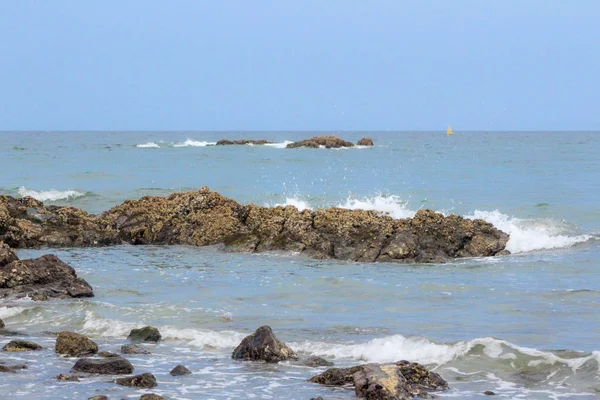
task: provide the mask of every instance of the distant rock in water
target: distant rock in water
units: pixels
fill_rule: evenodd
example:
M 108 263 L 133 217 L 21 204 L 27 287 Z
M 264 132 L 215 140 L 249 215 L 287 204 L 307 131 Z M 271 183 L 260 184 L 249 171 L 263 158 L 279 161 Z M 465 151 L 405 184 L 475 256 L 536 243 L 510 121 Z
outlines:
M 177 365 L 177 366 L 173 368 L 170 372 L 170 375 L 174 376 L 178 376 L 189 375 L 192 373 L 189 369 L 182 365 Z
M 98 352 L 98 348 L 97 344 L 83 335 L 71 332 L 61 332 L 57 337 L 55 348 L 55 353 L 75 357 L 95 354 Z
M 288 347 L 285 343 L 277 339 L 269 326 L 262 326 L 256 330 L 253 334 L 246 337 L 234 350 L 232 354 L 232 359 L 252 361 L 264 361 L 268 363 L 276 363 L 280 361 L 291 360 L 297 360 L 297 356 L 295 352 Z
M 129 336 L 128 334 L 128 339 L 135 342 L 156 342 L 160 341 L 162 337 L 158 329 L 150 326 L 145 327 L 131 330 Z
M 314 137 L 311 139 L 304 140 L 291 143 L 286 146 L 288 148 L 298 148 L 302 147 L 313 148 L 321 148 L 319 147 L 331 148 L 354 147 L 354 143 L 346 141 L 334 136 L 320 136 L 318 137 Z
M 401 361 L 395 364 L 366 364 L 349 368 L 332 368 L 310 379 L 311 382 L 331 386 L 341 386 L 350 385 L 354 386 L 356 397 L 370 399 L 401 400 L 407 400 L 414 397 L 427 398 L 433 397 L 426 391 L 439 391 L 448 389 L 448 383 L 436 373 L 430 371 L 418 363 L 412 363 L 405 361 Z
M 374 144 L 372 139 L 370 138 L 361 138 L 357 143 L 358 146 L 373 146 Z
M 250 140 L 246 139 L 238 140 L 233 140 L 222 139 L 217 142 L 216 145 L 246 145 L 250 144 L 255 145 L 262 145 L 269 144 L 272 143 L 266 140 Z
M 78 278 L 74 269 L 53 255 L 45 255 L 36 259 L 26 260 L 15 260 L 10 253 L 13 250 L 2 247 L 4 243 L 0 242 L 0 250 L 4 255 L 4 261 L 13 260 L 9 263 L 0 263 L 0 298 L 12 297 L 17 298 L 29 297 L 34 300 L 47 300 L 51 298 L 71 298 L 90 297 L 94 296 L 91 286 L 85 280 Z
M 505 249 L 509 236 L 481 219 L 466 219 L 454 215 L 446 216 L 427 209 L 419 210 L 413 218 L 397 219 L 372 211 L 335 208 L 300 211 L 293 206 L 263 207 L 251 204 L 242 205 L 204 187 L 198 191 L 172 194 L 166 197 L 143 197 L 138 200 L 129 200 L 97 216 L 91 216 L 72 207 L 45 207 L 31 198 L 15 199 L 9 196 L 0 196 L 0 240 L 14 247 L 63 246 L 92 246 L 125 243 L 136 244 L 177 244 L 201 246 L 223 244 L 231 251 L 253 252 L 276 251 L 294 251 L 318 259 L 337 259 L 363 262 L 442 263 L 454 258 L 494 256 L 508 253 Z M 25 210 L 34 205 L 38 208 L 38 212 L 48 216 L 47 220 L 35 222 Z M 86 292 L 73 291 L 81 296 Z

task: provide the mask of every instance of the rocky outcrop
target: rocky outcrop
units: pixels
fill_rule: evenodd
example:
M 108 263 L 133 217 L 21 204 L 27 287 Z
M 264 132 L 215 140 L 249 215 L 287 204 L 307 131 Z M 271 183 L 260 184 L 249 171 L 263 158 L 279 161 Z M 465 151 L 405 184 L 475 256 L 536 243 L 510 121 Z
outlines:
M 189 375 L 192 373 L 189 369 L 182 365 L 177 365 L 177 366 L 173 368 L 170 372 L 170 375 L 174 376 L 178 376 Z
M 374 144 L 372 139 L 371 138 L 363 137 L 365 138 L 361 138 L 357 143 L 358 146 L 373 146 Z
M 155 376 L 149 373 L 142 374 L 130 377 L 119 378 L 114 381 L 117 384 L 123 386 L 143 388 L 152 388 L 157 386 L 157 382 Z
M 55 353 L 65 355 L 72 357 L 77 357 L 95 354 L 98 352 L 98 347 L 96 343 L 83 335 L 71 332 L 62 332 L 58 334 L 55 347 Z
M 19 298 L 27 296 L 34 300 L 47 300 L 51 298 L 70 298 L 93 297 L 92 287 L 84 280 L 78 277 L 74 269 L 53 255 L 45 255 L 36 259 L 26 260 L 16 260 L 4 265 L 0 265 L 0 298 L 12 297 Z
M 9 352 L 15 352 L 34 351 L 41 350 L 43 347 L 38 344 L 30 341 L 22 340 L 12 340 L 3 347 L 2 351 Z
M 323 358 L 316 356 L 310 356 L 309 358 L 303 359 L 300 360 L 300 364 L 304 366 L 311 367 L 315 367 L 332 366 L 335 364 Z
M 280 361 L 291 360 L 297 360 L 298 358 L 295 352 L 289 348 L 286 344 L 277 339 L 269 326 L 262 326 L 256 330 L 253 334 L 246 337 L 234 350 L 232 354 L 232 358 L 237 360 L 260 361 L 264 361 L 268 363 L 276 363 Z
M 0 242 L 0 267 L 4 266 L 18 260 L 18 257 L 16 253 L 8 245 L 1 241 Z
M 206 188 L 194 192 L 176 193 L 166 197 L 144 197 L 138 200 L 129 200 L 98 216 L 77 213 L 73 208 L 45 207 L 39 203 L 39 212 L 53 217 L 37 223 L 22 208 L 34 199 L 19 200 L 0 195 L 0 238 L 15 246 L 26 247 L 62 245 L 70 246 L 124 243 L 137 244 L 181 244 L 198 246 L 224 244 L 228 250 L 252 252 L 273 251 L 294 251 L 319 259 L 331 258 L 366 262 L 439 263 L 460 257 L 475 257 L 492 256 L 506 253 L 505 246 L 510 237 L 483 220 L 472 220 L 452 215 L 447 217 L 430 210 L 419 210 L 413 218 L 396 219 L 370 211 L 335 208 L 300 211 L 293 206 L 268 208 L 254 205 L 242 205 Z M 73 218 L 64 220 L 64 216 L 73 214 Z
M 331 386 L 341 386 L 350 385 L 354 386 L 357 397 L 372 400 L 407 400 L 415 397 L 430 398 L 428 391 L 439 391 L 448 389 L 448 383 L 436 373 L 430 371 L 418 363 L 412 363 L 405 361 L 401 361 L 395 364 L 367 364 L 345 369 L 333 368 L 309 380 L 313 382 Z
M 352 147 L 355 145 L 351 142 L 345 141 L 337 137 L 333 136 L 320 136 L 318 137 L 314 137 L 310 139 L 304 140 L 299 141 L 291 143 L 286 146 L 288 148 L 298 148 L 302 147 L 313 148 L 321 148 L 319 147 L 330 148 Z
M 132 341 L 137 342 L 156 342 L 160 341 L 162 337 L 158 329 L 150 326 L 145 327 L 131 330 L 127 338 Z
M 133 345 L 129 344 L 130 345 L 125 345 L 121 346 L 120 350 L 122 354 L 151 354 L 149 351 L 142 347 L 137 345 Z
M 81 372 L 94 374 L 111 375 L 118 375 L 131 374 L 134 369 L 133 365 L 127 360 L 121 357 L 107 357 L 109 358 L 99 359 L 83 358 L 77 361 L 71 371 L 77 372 Z
M 237 140 L 233 140 L 221 139 L 215 144 L 218 145 L 249 145 L 247 144 L 256 145 L 263 145 L 272 143 L 266 140 L 251 140 L 247 139 Z

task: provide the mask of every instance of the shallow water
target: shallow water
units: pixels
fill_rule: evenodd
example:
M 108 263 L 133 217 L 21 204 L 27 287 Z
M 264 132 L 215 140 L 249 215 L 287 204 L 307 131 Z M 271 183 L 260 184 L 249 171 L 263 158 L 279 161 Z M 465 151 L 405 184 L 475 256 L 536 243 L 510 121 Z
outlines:
M 375 148 L 337 150 L 247 146 L 223 147 L 204 145 L 222 138 L 263 138 L 281 142 L 312 136 L 308 133 L 215 133 L 59 133 L 1 134 L 0 139 L 0 187 L 3 193 L 39 196 L 52 204 L 70 204 L 97 213 L 130 198 L 207 186 L 241 202 L 265 205 L 292 204 L 301 207 L 337 206 L 374 209 L 404 218 L 423 207 L 471 217 L 482 217 L 511 234 L 511 256 L 483 259 L 466 259 L 442 265 L 369 264 L 312 260 L 293 254 L 234 254 L 217 247 L 120 246 L 100 249 L 52 249 L 94 287 L 95 299 L 51 302 L 5 301 L 0 305 L 0 315 L 9 329 L 26 333 L 48 349 L 36 354 L 0 354 L 0 359 L 29 363 L 29 369 L 0 379 L 0 397 L 23 399 L 56 398 L 82 399 L 97 393 L 113 397 L 137 398 L 143 391 L 119 387 L 100 377 L 77 383 L 55 381 L 55 375 L 67 372 L 76 359 L 57 358 L 53 351 L 54 338 L 46 331 L 73 330 L 91 336 L 103 350 L 117 351 L 130 329 L 147 324 L 158 326 L 166 340 L 148 347 L 153 355 L 130 356 L 137 373 L 154 372 L 160 385 L 151 391 L 179 399 L 311 398 L 320 395 L 328 399 L 352 399 L 353 392 L 314 385 L 305 380 L 322 370 L 287 364 L 272 366 L 231 361 L 230 353 L 243 337 L 262 324 L 269 324 L 280 338 L 304 355 L 322 355 L 339 365 L 407 359 L 428 364 L 449 381 L 452 389 L 440 398 L 483 399 L 482 391 L 493 390 L 502 398 L 596 398 L 600 392 L 600 318 L 596 317 L 600 299 L 600 213 L 598 179 L 600 144 L 595 133 L 458 133 L 451 137 L 437 133 L 348 133 L 339 135 L 352 141 L 368 134 L 375 140 Z M 167 372 L 180 362 L 192 370 L 192 376 L 174 379 Z M 37 257 L 49 250 L 19 250 L 21 258 Z M 137 147 L 153 141 L 155 147 Z M 0 346 L 11 339 L 0 337 Z

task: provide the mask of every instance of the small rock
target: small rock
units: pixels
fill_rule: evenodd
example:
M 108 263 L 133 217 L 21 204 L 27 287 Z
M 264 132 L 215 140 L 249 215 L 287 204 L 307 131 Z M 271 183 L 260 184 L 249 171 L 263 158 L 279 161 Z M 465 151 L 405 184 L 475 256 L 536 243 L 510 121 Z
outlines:
M 108 400 L 108 397 L 104 395 L 99 395 L 97 396 L 89 397 L 88 400 Z
M 73 375 L 61 374 L 60 374 L 56 376 L 56 379 L 60 381 L 69 381 L 78 382 L 80 381 L 78 377 Z
M 104 351 L 98 353 L 98 356 L 106 358 L 113 357 L 120 357 L 120 355 L 115 353 Z
M 374 144 L 372 139 L 370 138 L 365 138 L 367 137 L 360 139 L 357 143 L 357 145 L 362 146 L 373 146 Z
M 55 353 L 75 357 L 96 354 L 98 351 L 98 347 L 96 343 L 83 335 L 71 332 L 60 332 L 57 337 L 55 349 Z
M 0 365 L 0 373 L 17 373 L 13 369 L 4 365 Z
M 33 342 L 22 340 L 13 340 L 5 345 L 2 350 L 8 352 L 17 352 L 28 351 L 41 350 L 43 347 Z
M 4 329 L 5 327 L 5 325 L 1 318 L 0 319 L 0 329 Z
M 316 356 L 312 356 L 306 359 L 302 360 L 301 359 L 301 364 L 305 366 L 312 367 L 328 366 L 332 366 L 335 364 L 323 358 Z
M 137 345 L 133 345 L 129 344 L 130 345 L 122 345 L 120 351 L 124 354 L 151 354 L 149 351 L 142 347 Z
M 162 337 L 160 333 L 156 327 L 147 326 L 139 329 L 133 329 L 128 336 L 128 339 L 135 342 L 158 342 Z
M 108 357 L 110 358 L 98 359 L 82 358 L 76 362 L 71 371 L 108 375 L 116 375 L 131 374 L 134 369 L 133 365 L 127 360 L 121 357 Z
M 189 369 L 182 365 L 178 365 L 170 371 L 170 375 L 175 376 L 177 376 L 188 375 L 192 373 Z
M 495 392 L 491 391 L 486 391 L 482 394 L 486 395 L 491 396 L 495 395 Z
M 142 374 L 130 377 L 119 378 L 114 381 L 117 384 L 123 386 L 145 388 L 152 388 L 157 386 L 156 379 L 153 374 L 149 373 Z
M 28 369 L 28 366 L 25 364 L 17 364 L 9 367 L 10 368 L 14 370 L 17 370 Z
M 270 363 L 275 363 L 286 360 L 297 360 L 298 358 L 295 352 L 289 348 L 286 344 L 277 339 L 269 326 L 262 326 L 256 330 L 253 334 L 246 337 L 234 350 L 232 354 L 233 359 L 241 360 L 264 361 Z
M 325 400 L 321 397 L 317 397 L 316 398 L 312 398 L 309 400 Z
M 164 397 L 157 394 L 145 394 L 140 397 L 140 400 L 163 400 L 164 398 Z

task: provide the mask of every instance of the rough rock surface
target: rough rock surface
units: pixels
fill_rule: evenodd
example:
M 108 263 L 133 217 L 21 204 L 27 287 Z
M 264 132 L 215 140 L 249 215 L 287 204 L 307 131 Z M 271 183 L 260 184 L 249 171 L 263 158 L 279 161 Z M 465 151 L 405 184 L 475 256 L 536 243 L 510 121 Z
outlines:
M 152 388 L 157 386 L 157 382 L 155 376 L 149 373 L 142 374 L 130 377 L 119 378 L 114 381 L 117 384 L 123 386 L 135 387 L 144 388 Z
M 129 344 L 131 345 L 125 345 L 121 346 L 120 350 L 122 354 L 151 354 L 150 352 L 141 346 L 137 345 L 133 345 Z
M 298 211 L 294 206 L 266 208 L 254 205 L 242 205 L 206 188 L 198 191 L 172 194 L 166 197 L 144 197 L 138 200 L 129 200 L 98 216 L 91 216 L 79 210 L 55 206 L 45 207 L 31 198 L 17 199 L 7 196 L 0 196 L 0 239 L 14 247 L 61 246 L 92 246 L 122 243 L 139 244 L 179 244 L 200 246 L 222 244 L 232 251 L 258 252 L 279 250 L 300 252 L 308 256 L 321 259 L 331 258 L 366 262 L 439 263 L 460 257 L 479 257 L 506 254 L 505 246 L 510 237 L 483 220 L 471 220 L 452 215 L 447 217 L 430 210 L 419 210 L 413 218 L 395 219 L 371 211 L 334 208 Z M 35 213 L 27 213 L 30 208 L 35 208 Z
M 12 340 L 3 347 L 2 351 L 9 352 L 17 352 L 30 351 L 41 350 L 43 347 L 38 344 L 30 341 L 22 340 Z
M 15 260 L 7 264 L 0 263 L 0 298 L 12 297 L 19 298 L 27 296 L 34 300 L 47 300 L 51 298 L 68 298 L 93 297 L 92 287 L 84 280 L 78 277 L 74 269 L 53 255 L 45 255 L 36 259 L 26 260 Z
M 189 375 L 192 373 L 189 369 L 182 365 L 177 365 L 177 366 L 173 368 L 170 372 L 170 375 L 174 376 L 178 376 Z
M 309 358 L 303 359 L 300 360 L 300 364 L 310 367 L 332 366 L 335 364 L 323 358 L 316 356 L 310 356 Z
M 98 356 L 106 358 L 113 357 L 120 357 L 120 355 L 115 353 L 104 351 L 98 353 Z
M 234 350 L 232 354 L 233 359 L 241 360 L 262 361 L 269 363 L 275 363 L 286 360 L 297 360 L 297 355 L 287 345 L 276 338 L 269 326 L 262 326 L 256 330 L 253 334 L 246 337 Z
M 107 396 L 103 395 L 99 395 L 97 396 L 89 397 L 88 400 L 109 400 Z
M 0 242 L 0 267 L 11 263 L 18 260 L 18 256 L 17 255 L 8 245 L 1 241 Z
M 5 325 L 2 319 L 0 319 L 0 329 L 4 329 L 5 327 Z
M 373 146 L 374 144 L 372 139 L 370 138 L 364 137 L 366 138 L 361 138 L 357 143 L 358 146 Z
M 77 357 L 95 354 L 98 352 L 98 347 L 96 343 L 83 335 L 71 332 L 62 332 L 58 334 L 55 347 L 55 351 L 57 354 L 61 354 L 73 357 Z
M 413 397 L 431 398 L 427 391 L 438 391 L 448 389 L 448 383 L 436 373 L 430 371 L 418 363 L 412 363 L 405 361 L 401 361 L 395 364 L 367 364 L 345 369 L 333 368 L 310 379 L 310 381 L 321 384 L 334 386 L 353 385 L 357 397 L 372 400 L 407 400 Z
M 110 358 L 99 359 L 83 358 L 77 361 L 71 371 L 107 375 L 114 375 L 131 374 L 134 369 L 133 365 L 127 360 L 121 357 L 108 357 Z
M 157 394 L 145 394 L 141 396 L 139 400 L 163 400 L 164 398 L 164 397 Z
M 158 329 L 150 326 L 145 327 L 131 330 L 129 336 L 128 334 L 128 339 L 135 342 L 158 342 L 162 337 Z
M 67 381 L 78 382 L 80 381 L 78 377 L 74 375 L 60 374 L 56 376 L 56 379 L 60 381 Z
M 256 145 L 262 145 L 272 143 L 265 140 L 255 140 L 247 139 L 237 140 L 233 140 L 221 139 L 215 144 L 218 145 L 245 145 L 249 144 Z
M 334 136 L 321 136 L 319 137 L 314 137 L 310 139 L 295 142 L 291 143 L 286 146 L 288 148 L 298 148 L 300 147 L 317 148 L 321 147 L 330 148 L 352 147 L 355 145 L 351 142 L 348 142 Z

